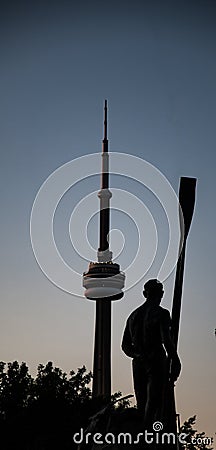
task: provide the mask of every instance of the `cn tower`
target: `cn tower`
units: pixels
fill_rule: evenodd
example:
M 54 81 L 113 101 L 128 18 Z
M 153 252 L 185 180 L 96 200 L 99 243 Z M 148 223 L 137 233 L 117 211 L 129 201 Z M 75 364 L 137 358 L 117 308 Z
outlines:
M 85 289 L 85 295 L 87 299 L 96 301 L 95 335 L 94 350 L 93 375 L 93 397 L 98 397 L 100 396 L 109 400 L 111 393 L 111 305 L 112 301 L 121 299 L 124 294 L 122 290 L 124 286 L 125 278 L 124 273 L 120 271 L 120 266 L 112 261 L 112 252 L 110 251 L 108 237 L 110 226 L 110 200 L 112 195 L 109 189 L 109 161 L 107 131 L 107 100 L 105 100 L 104 111 L 104 136 L 102 146 L 102 160 L 101 183 L 101 188 L 98 194 L 100 202 L 100 219 L 99 246 L 97 254 L 97 262 L 90 262 L 88 269 L 83 275 L 83 285 Z

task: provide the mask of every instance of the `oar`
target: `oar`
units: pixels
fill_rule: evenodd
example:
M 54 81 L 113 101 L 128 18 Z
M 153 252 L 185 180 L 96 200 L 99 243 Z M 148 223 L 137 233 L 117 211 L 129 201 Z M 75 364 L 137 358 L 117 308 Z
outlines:
M 187 239 L 192 221 L 195 203 L 196 178 L 181 177 L 180 182 L 179 194 L 180 212 L 179 211 L 180 218 L 181 238 L 180 247 L 179 249 L 180 253 L 177 265 L 176 272 L 174 292 L 172 310 L 172 335 L 174 344 L 177 349 L 181 308 L 182 293 L 183 287 L 183 282 L 185 261 L 186 245 Z
M 172 336 L 176 351 L 178 342 L 182 295 L 185 259 L 187 237 L 190 229 L 194 210 L 195 198 L 196 178 L 191 178 L 183 177 L 180 179 L 179 196 L 179 200 L 180 206 L 179 211 L 179 215 L 181 234 L 179 249 L 179 256 L 176 271 L 174 293 L 172 309 Z M 167 419 L 167 431 L 176 433 L 176 413 L 175 404 L 174 385 L 169 383 L 165 404 L 167 409 L 166 413 Z M 174 450 L 178 449 L 178 441 L 173 445 L 168 445 L 165 449 Z

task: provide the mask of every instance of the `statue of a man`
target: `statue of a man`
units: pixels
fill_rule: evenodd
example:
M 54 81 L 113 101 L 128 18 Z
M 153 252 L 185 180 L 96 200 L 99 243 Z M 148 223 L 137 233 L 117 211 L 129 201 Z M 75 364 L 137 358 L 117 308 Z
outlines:
M 150 279 L 144 286 L 143 296 L 147 299 L 142 305 L 132 312 L 127 321 L 123 337 L 122 345 L 122 349 L 126 355 L 132 358 L 134 388 L 138 410 L 143 414 L 145 426 L 151 426 L 157 420 L 163 421 L 163 409 L 165 389 L 169 381 L 174 382 L 178 378 L 181 368 L 181 364 L 173 343 L 170 332 L 171 326 L 171 318 L 168 310 L 161 307 L 160 305 L 164 292 L 162 283 L 156 279 Z M 170 360 L 172 360 L 171 371 L 169 365 Z

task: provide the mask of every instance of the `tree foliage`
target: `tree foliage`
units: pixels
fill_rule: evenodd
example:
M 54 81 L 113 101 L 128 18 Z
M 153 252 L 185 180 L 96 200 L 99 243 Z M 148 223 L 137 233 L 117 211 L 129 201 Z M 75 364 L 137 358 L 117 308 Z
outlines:
M 53 366 L 53 362 L 48 362 L 45 366 L 41 364 L 38 367 L 37 375 L 34 380 L 24 362 L 20 364 L 16 361 L 6 364 L 0 361 L 0 410 L 1 450 L 23 450 L 70 449 L 75 448 L 72 438 L 73 434 L 82 426 L 85 427 L 89 416 L 94 413 L 98 406 L 91 400 L 91 391 L 89 387 L 92 377 L 91 372 L 87 373 L 85 366 L 78 369 L 77 372 L 71 371 L 69 376 L 59 368 Z
M 182 449 L 180 450 L 213 450 L 213 448 L 211 445 L 213 441 L 212 437 L 207 437 L 205 433 L 205 432 L 198 433 L 196 429 L 194 427 L 196 420 L 196 415 L 194 415 L 184 422 L 182 426 L 181 425 L 180 433 L 182 433 L 186 434 L 186 439 L 185 437 L 186 444 L 182 444 L 180 448 Z

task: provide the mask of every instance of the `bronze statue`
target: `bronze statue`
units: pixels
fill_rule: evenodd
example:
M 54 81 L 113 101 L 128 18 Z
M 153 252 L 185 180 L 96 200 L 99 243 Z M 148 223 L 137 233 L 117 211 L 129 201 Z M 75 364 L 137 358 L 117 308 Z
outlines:
M 181 367 L 180 361 L 171 337 L 171 323 L 170 314 L 168 310 L 161 307 L 160 305 L 164 292 L 162 283 L 156 279 L 150 279 L 144 286 L 143 296 L 147 299 L 142 305 L 132 312 L 127 321 L 123 337 L 122 345 L 122 349 L 127 356 L 133 358 L 132 366 L 133 370 L 134 390 L 136 395 L 137 407 L 143 416 L 145 427 L 152 427 L 152 425 L 157 419 L 163 422 L 164 414 L 163 409 L 165 392 L 167 383 L 176 381 L 180 373 Z

